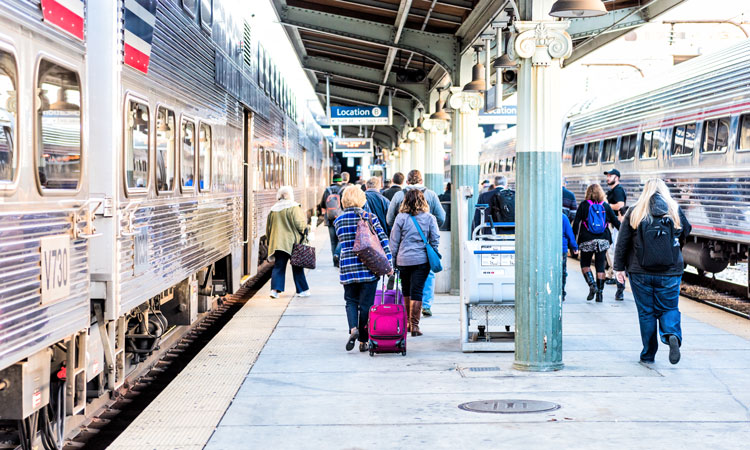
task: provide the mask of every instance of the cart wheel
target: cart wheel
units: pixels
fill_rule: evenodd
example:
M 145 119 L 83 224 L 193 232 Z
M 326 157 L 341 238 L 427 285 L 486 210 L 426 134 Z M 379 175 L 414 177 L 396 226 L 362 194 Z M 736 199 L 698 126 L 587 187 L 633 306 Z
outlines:
M 401 352 L 402 356 L 406 356 L 406 350 L 404 350 Z

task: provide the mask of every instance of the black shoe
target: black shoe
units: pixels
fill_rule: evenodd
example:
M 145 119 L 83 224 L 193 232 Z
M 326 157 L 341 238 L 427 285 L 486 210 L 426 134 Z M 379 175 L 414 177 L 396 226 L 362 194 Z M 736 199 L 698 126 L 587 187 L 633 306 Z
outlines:
M 595 301 L 598 302 L 602 302 L 603 300 L 603 291 L 605 283 L 605 280 L 601 279 L 597 279 L 596 283 L 597 289 L 595 294 L 596 298 Z
M 615 296 L 615 300 L 618 301 L 623 301 L 624 299 L 624 293 L 625 285 L 621 283 L 617 282 L 617 290 Z
M 593 274 L 590 272 L 585 272 L 584 277 L 589 287 L 589 293 L 586 299 L 589 301 L 593 299 L 596 293 L 596 283 Z
M 653 360 L 648 360 L 640 359 L 640 363 L 643 364 L 651 365 L 655 363 L 655 361 Z
M 616 283 L 616 279 L 612 278 L 607 278 L 606 280 L 606 284 L 609 285 L 615 285 Z
M 359 347 L 359 351 L 362 352 L 366 352 L 368 349 L 369 351 L 369 346 L 367 342 L 360 342 Z
M 359 332 L 360 331 L 356 330 L 351 333 L 348 341 L 346 345 L 346 349 L 347 351 L 351 351 L 354 347 L 355 343 L 357 340 L 359 336 Z
M 679 339 L 674 335 L 670 335 L 668 341 L 670 349 L 669 356 L 669 360 L 671 364 L 677 364 L 680 360 L 681 355 L 680 354 L 679 343 Z
M 430 308 L 423 308 L 422 311 L 422 315 L 426 317 L 430 317 L 433 315 Z

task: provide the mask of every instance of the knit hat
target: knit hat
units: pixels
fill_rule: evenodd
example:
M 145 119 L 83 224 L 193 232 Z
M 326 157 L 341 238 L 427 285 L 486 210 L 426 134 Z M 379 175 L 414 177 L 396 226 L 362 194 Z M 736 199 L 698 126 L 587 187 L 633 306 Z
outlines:
M 339 174 L 334 174 L 332 178 L 332 181 L 335 182 L 341 182 L 342 180 L 341 175 Z

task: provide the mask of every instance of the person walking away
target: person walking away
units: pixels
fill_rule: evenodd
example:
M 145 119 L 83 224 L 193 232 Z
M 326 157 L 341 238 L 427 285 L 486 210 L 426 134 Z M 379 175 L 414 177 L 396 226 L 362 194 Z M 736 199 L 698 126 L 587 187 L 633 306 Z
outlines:
M 345 349 L 350 352 L 354 347 L 355 343 L 359 339 L 359 350 L 364 353 L 367 349 L 369 309 L 373 305 L 379 277 L 371 272 L 353 251 L 353 246 L 356 235 L 357 225 L 360 219 L 371 221 L 389 261 L 392 261 L 388 238 L 376 216 L 363 210 L 366 200 L 366 194 L 357 186 L 351 186 L 344 189 L 342 196 L 342 204 L 344 211 L 334 222 L 335 229 L 341 246 L 340 271 L 340 281 L 344 288 L 345 307 L 350 334 Z
M 620 223 L 609 205 L 605 201 L 605 196 L 600 184 L 593 184 L 587 187 L 585 198 L 578 207 L 573 226 L 580 251 L 580 263 L 583 275 L 590 289 L 587 300 L 592 300 L 596 295 L 596 302 L 602 302 L 602 298 L 605 281 L 605 273 L 606 251 L 611 245 L 611 234 L 607 226 L 608 222 L 619 229 Z M 590 267 L 593 257 L 597 276 L 595 280 Z
M 436 193 L 423 185 L 423 179 L 420 170 L 412 170 L 408 173 L 407 180 L 408 185 L 403 189 L 394 195 L 388 210 L 387 219 L 388 226 L 392 227 L 399 210 L 405 194 L 410 190 L 420 190 L 429 206 L 429 211 L 436 219 L 439 228 L 446 222 L 446 213 L 442 206 Z M 427 296 L 423 296 L 423 303 L 425 310 L 427 316 L 432 316 L 431 305 L 434 295 L 434 273 L 429 273 L 426 292 Z
M 669 345 L 669 362 L 676 365 L 680 359 L 680 347 L 683 340 L 681 329 L 681 317 L 678 307 L 681 280 L 685 263 L 681 251 L 692 228 L 682 210 L 671 196 L 668 187 L 661 179 L 653 178 L 647 180 L 638 201 L 626 213 L 619 233 L 614 262 L 614 269 L 619 283 L 624 284 L 626 273 L 629 278 L 638 312 L 639 324 L 643 347 L 640 357 L 642 363 L 653 363 L 658 349 L 657 328 L 662 342 Z
M 352 185 L 350 182 L 350 173 L 348 172 L 342 172 L 341 175 L 342 181 L 341 185 L 343 189 L 344 188 Z
M 606 181 L 610 188 L 607 193 L 607 201 L 620 220 L 621 220 L 626 210 L 627 194 L 620 184 L 620 173 L 618 169 L 613 169 L 604 173 L 607 177 Z M 613 272 L 613 265 L 616 248 L 618 233 L 617 229 L 610 227 L 612 234 L 612 238 L 613 244 L 607 252 L 607 260 L 608 264 L 607 275 L 607 283 L 613 284 L 617 283 L 617 290 L 615 296 L 615 300 L 620 301 L 624 300 L 624 284 L 616 282 Z
M 339 243 L 338 238 L 333 223 L 336 218 L 342 213 L 341 202 L 341 193 L 343 189 L 341 185 L 342 179 L 341 174 L 334 174 L 332 178 L 332 184 L 325 189 L 319 207 L 324 216 L 325 225 L 328 227 L 333 263 L 335 267 L 339 267 L 339 258 L 336 251 Z
M 575 194 L 564 186 L 563 184 L 562 189 L 562 200 L 563 212 L 568 218 L 570 223 L 572 223 L 574 219 L 577 207 L 577 204 Z
M 365 191 L 366 197 L 366 203 L 364 207 L 365 211 L 372 213 L 376 216 L 383 227 L 386 235 L 390 235 L 390 227 L 387 226 L 386 219 L 387 212 L 391 202 L 380 193 L 380 177 L 371 177 L 366 183 L 367 190 Z
M 429 206 L 422 191 L 417 189 L 409 189 L 406 193 L 391 231 L 391 249 L 394 255 L 394 262 L 400 271 L 404 298 L 410 320 L 410 328 L 412 336 L 422 336 L 419 326 L 420 318 L 422 311 L 422 302 L 425 282 L 430 272 L 425 243 L 420 234 L 419 229 L 433 248 L 437 248 L 440 239 L 436 217 L 428 213 Z
M 383 196 L 385 197 L 390 201 L 392 201 L 394 195 L 398 192 L 402 190 L 404 182 L 405 176 L 400 172 L 398 172 L 393 175 L 392 180 L 392 185 L 387 189 L 383 192 Z
M 485 193 L 491 190 L 490 180 L 485 179 L 480 183 L 479 188 L 479 192 L 480 194 Z
M 494 179 L 494 188 L 479 195 L 477 202 L 477 204 L 483 204 L 488 205 L 485 211 L 485 221 L 494 220 L 490 206 L 495 195 L 502 195 L 501 192 L 507 189 L 507 180 L 505 176 L 496 176 Z M 472 231 L 481 224 L 481 213 L 477 207 L 474 212 L 474 217 L 472 223 Z M 491 229 L 485 229 L 481 234 L 491 234 Z M 513 218 L 510 222 L 514 222 Z
M 571 224 L 569 219 L 565 213 L 563 213 L 562 228 L 563 226 L 562 244 L 562 301 L 565 301 L 566 297 L 566 289 L 565 291 L 567 276 L 567 267 L 568 251 L 569 249 L 573 250 L 574 254 L 578 252 L 578 248 Z
M 266 235 L 268 239 L 268 248 L 269 260 L 273 262 L 270 298 L 278 298 L 280 293 L 284 291 L 285 283 L 286 267 L 291 255 L 295 243 L 300 243 L 307 229 L 306 218 L 299 204 L 294 201 L 293 190 L 291 186 L 282 186 L 277 192 L 277 202 L 272 206 L 267 221 Z M 301 297 L 308 297 L 310 294 L 303 267 L 291 266 L 297 295 Z
M 450 225 L 451 209 L 451 190 L 452 186 L 451 182 L 446 183 L 445 191 L 441 194 L 438 197 L 444 210 L 446 215 L 446 219 L 444 223 L 440 227 L 440 231 L 450 231 L 451 229 Z

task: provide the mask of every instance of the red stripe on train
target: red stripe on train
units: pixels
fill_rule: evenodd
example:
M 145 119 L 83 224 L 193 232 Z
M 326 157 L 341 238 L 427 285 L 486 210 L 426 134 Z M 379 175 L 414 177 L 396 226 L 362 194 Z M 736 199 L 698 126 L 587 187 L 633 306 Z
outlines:
M 44 20 L 79 39 L 84 40 L 84 18 L 71 11 L 56 1 L 54 0 L 42 0 L 42 7 Z
M 750 235 L 750 231 L 739 230 L 735 230 L 724 228 L 707 226 L 699 225 L 692 225 L 693 228 L 698 229 L 710 231 L 714 231 L 727 233 L 747 235 Z
M 141 52 L 135 48 L 126 43 L 124 45 L 124 63 L 146 74 L 148 72 L 149 56 Z

